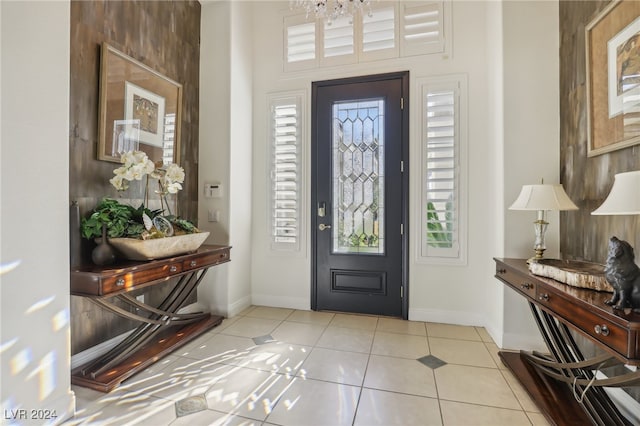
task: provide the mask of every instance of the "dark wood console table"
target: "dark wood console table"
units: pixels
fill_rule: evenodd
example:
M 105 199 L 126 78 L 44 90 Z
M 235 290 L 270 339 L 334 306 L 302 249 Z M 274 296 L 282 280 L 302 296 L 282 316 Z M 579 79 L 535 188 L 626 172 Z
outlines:
M 618 376 L 601 379 L 596 378 L 594 373 L 603 368 L 624 364 L 636 366 L 640 365 L 640 314 L 629 312 L 615 311 L 603 302 L 611 297 L 610 293 L 572 287 L 554 280 L 530 274 L 525 259 L 495 259 L 496 265 L 495 277 L 527 299 L 536 323 L 549 350 L 549 354 L 522 352 L 518 353 L 502 351 L 498 354 L 524 386 L 549 420 L 558 425 L 582 425 L 590 423 L 598 425 L 627 425 L 631 424 L 618 410 L 602 387 L 630 386 L 640 384 L 640 370 Z M 604 354 L 587 359 L 582 355 L 569 329 L 576 331 L 604 350 Z M 583 395 L 582 402 L 577 401 Z
M 123 381 L 222 321 L 223 317 L 201 312 L 191 313 L 177 313 L 183 305 L 194 292 L 209 268 L 230 261 L 230 246 L 204 245 L 192 253 L 151 261 L 127 261 L 103 267 L 94 265 L 83 266 L 71 269 L 71 294 L 84 297 L 101 307 L 123 317 L 137 321 L 141 323 L 121 342 L 105 354 L 71 372 L 71 383 L 105 392 L 112 390 Z M 150 306 L 129 295 L 130 291 L 165 283 L 172 278 L 176 278 L 176 282 L 159 306 Z M 130 310 L 121 307 L 123 302 Z M 122 303 L 116 305 L 116 300 Z

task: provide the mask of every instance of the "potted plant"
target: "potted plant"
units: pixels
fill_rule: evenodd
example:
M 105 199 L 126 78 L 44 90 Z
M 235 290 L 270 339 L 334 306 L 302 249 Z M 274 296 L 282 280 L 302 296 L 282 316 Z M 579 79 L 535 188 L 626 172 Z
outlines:
M 179 254 L 195 250 L 205 241 L 209 233 L 200 231 L 192 222 L 173 215 L 166 200 L 167 194 L 175 194 L 181 189 L 185 171 L 175 163 L 159 169 L 142 151 L 131 151 L 123 154 L 121 158 L 122 166 L 114 170 L 114 176 L 109 182 L 121 192 L 129 188 L 129 182 L 146 180 L 145 195 L 145 202 L 136 208 L 113 199 L 104 198 L 89 215 L 81 220 L 81 235 L 87 239 L 102 239 L 115 247 L 123 257 L 134 260 L 147 260 Z M 159 188 L 156 192 L 160 197 L 162 209 L 151 210 L 147 207 L 150 181 L 156 179 Z M 94 262 L 105 264 L 105 262 L 94 258 Z

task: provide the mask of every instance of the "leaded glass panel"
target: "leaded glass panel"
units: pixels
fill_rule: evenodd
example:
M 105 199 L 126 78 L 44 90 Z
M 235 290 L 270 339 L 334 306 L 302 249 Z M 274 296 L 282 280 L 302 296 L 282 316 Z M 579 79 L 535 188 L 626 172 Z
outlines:
M 333 166 L 333 237 L 332 252 L 340 253 L 384 254 L 384 111 L 384 99 L 358 100 L 334 103 L 332 119 L 333 125 Z

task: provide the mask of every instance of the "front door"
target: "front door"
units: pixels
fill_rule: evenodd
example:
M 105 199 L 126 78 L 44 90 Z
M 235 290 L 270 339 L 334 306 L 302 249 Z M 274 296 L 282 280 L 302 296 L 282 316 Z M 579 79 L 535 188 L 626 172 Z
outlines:
M 407 283 L 408 165 L 408 72 L 398 73 L 313 83 L 312 138 L 312 309 L 328 310 L 393 316 L 407 318 L 406 287 Z

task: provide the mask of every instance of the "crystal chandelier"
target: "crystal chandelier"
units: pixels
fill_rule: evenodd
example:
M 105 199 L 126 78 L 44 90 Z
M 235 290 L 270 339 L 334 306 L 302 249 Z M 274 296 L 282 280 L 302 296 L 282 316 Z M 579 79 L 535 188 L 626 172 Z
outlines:
M 290 5 L 292 9 L 304 9 L 307 14 L 307 19 L 311 14 L 318 18 L 325 18 L 329 24 L 334 20 L 341 17 L 349 17 L 351 23 L 354 16 L 365 12 L 370 16 L 372 15 L 370 6 L 371 0 L 290 0 Z

